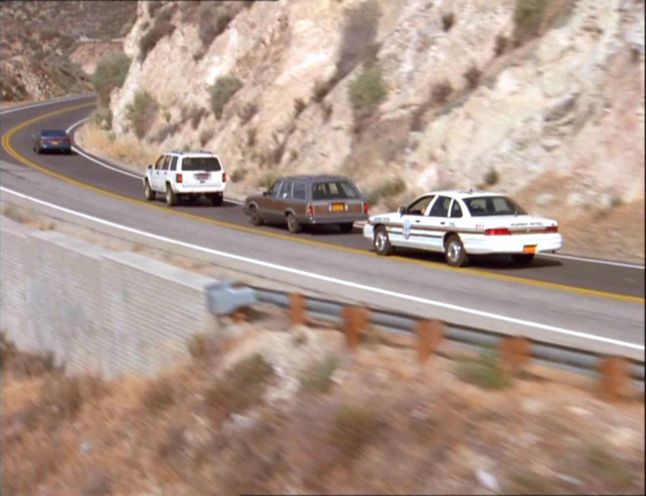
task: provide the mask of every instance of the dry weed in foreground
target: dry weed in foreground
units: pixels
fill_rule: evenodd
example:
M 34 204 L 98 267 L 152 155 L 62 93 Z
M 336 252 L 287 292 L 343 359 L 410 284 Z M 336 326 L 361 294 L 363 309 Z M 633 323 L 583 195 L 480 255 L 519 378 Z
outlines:
M 300 383 L 301 391 L 307 392 L 324 393 L 330 390 L 333 384 L 332 377 L 339 364 L 339 358 L 334 355 L 329 355 L 324 359 L 316 363 L 305 372 L 301 378 Z
M 480 353 L 476 358 L 463 358 L 458 363 L 457 374 L 460 379 L 485 389 L 503 389 L 511 384 L 511 378 L 504 369 L 501 363 L 500 358 L 495 351 L 491 350 Z
M 361 454 L 364 447 L 372 438 L 376 433 L 380 424 L 380 420 L 377 411 L 363 407 L 344 405 L 338 409 L 334 416 L 332 429 L 330 433 L 329 442 L 340 450 L 343 455 L 349 458 L 358 458 Z
M 255 354 L 240 361 L 224 376 L 218 379 L 207 391 L 205 395 L 205 403 L 224 417 L 234 412 L 241 412 L 259 401 L 267 387 L 269 379 L 273 376 L 273 370 L 270 364 L 259 354 Z

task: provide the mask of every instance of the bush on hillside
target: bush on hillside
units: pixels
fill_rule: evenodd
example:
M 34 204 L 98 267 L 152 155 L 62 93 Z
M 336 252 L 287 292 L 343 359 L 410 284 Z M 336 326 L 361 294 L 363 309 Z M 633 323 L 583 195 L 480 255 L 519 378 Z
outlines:
M 376 0 L 366 0 L 352 9 L 347 10 L 342 35 L 336 74 L 333 80 L 336 82 L 342 79 L 351 72 L 358 63 L 363 62 L 367 53 L 370 53 L 375 44 L 379 20 L 381 13 L 379 6 Z
M 141 37 L 139 44 L 140 52 L 139 57 L 140 61 L 144 61 L 149 53 L 162 38 L 169 36 L 174 32 L 175 28 L 171 21 L 172 13 L 168 10 L 161 12 L 155 19 L 153 26 Z
M 125 54 L 118 52 L 107 54 L 98 64 L 92 78 L 92 83 L 99 100 L 100 105 L 105 106 L 109 105 L 110 95 L 111 91 L 115 88 L 120 88 L 123 84 L 126 78 L 131 61 Z
M 355 111 L 364 114 L 369 114 L 373 112 L 381 101 L 387 96 L 387 90 L 383 82 L 380 69 L 377 67 L 365 68 L 357 78 L 353 80 L 349 87 L 349 97 Z
M 243 85 L 241 81 L 234 76 L 224 76 L 217 79 L 210 89 L 211 103 L 212 109 L 217 119 L 221 118 L 225 106 L 233 96 Z
M 126 118 L 130 123 L 137 137 L 141 139 L 145 136 L 150 129 L 158 108 L 157 104 L 153 97 L 145 90 L 140 90 L 135 95 L 134 100 L 126 107 Z
M 538 35 L 548 6 L 551 0 L 516 0 L 514 15 L 514 42 L 519 45 Z

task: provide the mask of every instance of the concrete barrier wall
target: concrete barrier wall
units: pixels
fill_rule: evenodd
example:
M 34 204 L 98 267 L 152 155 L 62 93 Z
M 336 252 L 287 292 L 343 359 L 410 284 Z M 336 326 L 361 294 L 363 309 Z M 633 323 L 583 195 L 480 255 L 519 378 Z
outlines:
M 3 217 L 0 223 L 0 327 L 20 349 L 37 352 L 51 352 L 70 371 L 93 371 L 110 378 L 125 374 L 151 375 L 187 356 L 187 339 L 197 333 L 217 331 L 217 321 L 208 311 L 205 287 L 217 281 L 131 252 L 114 252 L 54 231 L 36 231 Z

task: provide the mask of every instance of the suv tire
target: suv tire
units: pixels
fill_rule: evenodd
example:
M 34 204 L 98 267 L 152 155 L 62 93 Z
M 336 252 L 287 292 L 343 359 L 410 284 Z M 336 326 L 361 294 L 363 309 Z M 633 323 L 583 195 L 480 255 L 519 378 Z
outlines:
M 297 217 L 291 212 L 287 214 L 287 224 L 288 230 L 292 233 L 298 233 L 302 230 L 302 226 L 301 225 L 296 218 Z
M 212 205 L 217 206 L 221 206 L 223 202 L 223 194 L 221 193 L 213 193 L 211 197 L 211 201 Z
M 144 191 L 145 199 L 148 201 L 152 201 L 156 199 L 156 195 L 155 191 L 151 188 L 148 180 L 146 178 L 144 186 Z
M 173 192 L 171 187 L 169 183 L 166 184 L 166 189 L 165 198 L 167 205 L 171 207 L 177 205 L 178 201 L 177 195 Z
M 445 242 L 445 259 L 448 265 L 454 267 L 461 267 L 468 264 L 469 259 L 461 241 L 457 235 L 454 234 L 449 236 Z

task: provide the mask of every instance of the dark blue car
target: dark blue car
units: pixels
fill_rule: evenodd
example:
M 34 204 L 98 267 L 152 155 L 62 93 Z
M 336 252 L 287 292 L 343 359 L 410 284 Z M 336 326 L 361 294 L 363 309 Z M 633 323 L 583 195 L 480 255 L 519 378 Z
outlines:
M 66 131 L 62 130 L 42 130 L 35 134 L 35 139 L 33 149 L 35 152 L 40 153 L 47 151 L 56 151 L 68 154 L 72 153 L 71 140 Z

